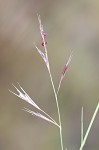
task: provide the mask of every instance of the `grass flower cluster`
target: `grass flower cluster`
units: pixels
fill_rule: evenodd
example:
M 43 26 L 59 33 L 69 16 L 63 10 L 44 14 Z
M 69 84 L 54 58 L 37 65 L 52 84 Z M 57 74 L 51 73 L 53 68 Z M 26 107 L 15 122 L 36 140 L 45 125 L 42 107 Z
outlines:
M 34 44 L 35 47 L 37 51 L 42 58 L 46 65 L 49 75 L 52 86 L 53 91 L 54 93 L 56 105 L 57 108 L 58 122 L 57 122 L 46 112 L 39 107 L 29 96 L 24 90 L 18 82 L 18 84 L 19 88 L 18 88 L 14 85 L 12 84 L 17 91 L 17 94 L 10 90 L 9 91 L 18 97 L 27 102 L 31 105 L 37 109 L 37 112 L 32 111 L 27 108 L 23 107 L 25 108 L 22 109 L 29 113 L 33 115 L 34 116 L 38 117 L 53 124 L 57 127 L 58 127 L 59 131 L 60 145 L 60 149 L 63 150 L 67 150 L 67 148 L 64 148 L 63 139 L 62 130 L 61 117 L 59 104 L 58 99 L 58 94 L 63 80 L 67 72 L 69 64 L 70 64 L 72 57 L 72 51 L 68 60 L 64 66 L 62 71 L 59 83 L 57 90 L 55 88 L 52 76 L 50 69 L 49 59 L 48 58 L 47 47 L 47 43 L 46 38 L 47 34 L 44 30 L 43 26 L 41 22 L 40 15 L 38 15 L 39 26 L 40 30 L 40 34 L 42 39 L 42 43 L 41 44 L 44 50 L 44 52 L 37 47 L 35 43 Z M 83 131 L 83 108 L 82 106 L 81 115 L 81 142 L 79 150 L 83 150 L 83 148 L 85 144 L 91 128 L 93 124 L 94 120 L 99 109 L 99 103 L 98 103 L 95 110 L 88 127 L 84 136 Z

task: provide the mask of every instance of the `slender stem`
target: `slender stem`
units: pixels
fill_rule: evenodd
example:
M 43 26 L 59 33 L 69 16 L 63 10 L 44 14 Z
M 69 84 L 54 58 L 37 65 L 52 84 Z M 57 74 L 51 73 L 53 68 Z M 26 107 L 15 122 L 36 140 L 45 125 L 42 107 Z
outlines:
M 41 35 L 44 45 L 45 54 L 47 62 L 46 66 L 47 64 L 47 67 L 51 81 L 52 86 L 55 98 L 57 107 L 58 115 L 59 122 L 60 136 L 61 146 L 61 150 L 63 150 L 63 143 L 62 132 L 62 128 L 61 121 L 60 112 L 58 100 L 57 95 L 54 84 L 51 73 L 50 68 L 48 57 L 47 50 L 45 42 L 45 39 L 43 35 L 42 37 L 42 31 L 40 31 Z M 41 22 L 39 18 L 40 28 L 42 27 Z M 42 29 L 43 29 L 44 28 L 42 28 Z
M 59 82 L 59 85 L 57 91 L 57 96 L 60 89 L 61 84 L 63 79 L 63 78 L 62 76 Z
M 60 112 L 59 105 L 56 92 L 53 81 L 52 76 L 50 71 L 50 67 L 49 69 L 49 73 L 52 85 L 55 97 L 57 108 L 59 121 L 60 129 L 60 136 L 61 146 L 61 150 L 63 150 L 63 143 L 62 132 L 62 128 L 61 121 Z
M 48 57 L 47 50 L 45 43 L 45 39 L 43 38 L 44 45 L 45 53 L 48 64 L 48 66 L 47 66 L 50 78 L 53 90 L 56 102 L 58 114 L 59 123 L 60 129 L 60 136 L 61 146 L 61 150 L 63 150 L 63 143 L 62 132 L 62 128 L 61 121 L 60 112 L 58 100 L 57 95 L 54 84 L 51 73 L 50 68 Z
M 59 123 L 60 129 L 60 136 L 61 146 L 61 150 L 63 150 L 63 142 L 62 129 L 61 121 L 60 110 L 58 100 L 57 95 L 54 84 L 52 77 L 51 70 L 50 72 L 50 67 L 48 58 L 47 49 L 45 44 L 45 40 L 43 37 L 44 46 L 46 58 L 48 62 L 48 67 L 47 65 L 48 69 L 48 70 L 51 82 L 54 94 L 56 102 L 58 114 Z

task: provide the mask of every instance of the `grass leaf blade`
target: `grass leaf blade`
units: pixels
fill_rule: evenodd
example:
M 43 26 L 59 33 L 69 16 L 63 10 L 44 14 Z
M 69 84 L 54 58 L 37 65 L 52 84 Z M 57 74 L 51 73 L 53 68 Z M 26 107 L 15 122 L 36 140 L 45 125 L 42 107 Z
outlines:
M 88 136 L 91 128 L 93 124 L 95 118 L 99 109 L 99 103 L 98 103 L 93 115 L 87 130 L 82 143 L 81 144 L 80 149 L 78 150 L 82 150 L 84 146 Z
M 82 106 L 81 115 L 81 145 L 83 141 L 83 108 Z

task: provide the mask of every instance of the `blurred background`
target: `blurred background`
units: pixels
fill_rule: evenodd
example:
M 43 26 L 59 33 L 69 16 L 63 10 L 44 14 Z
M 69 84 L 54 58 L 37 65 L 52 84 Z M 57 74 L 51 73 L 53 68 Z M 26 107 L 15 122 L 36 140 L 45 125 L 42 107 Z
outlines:
M 9 92 L 8 89 L 16 91 L 12 85 L 13 82 L 16 86 L 18 81 L 24 89 L 29 95 L 39 106 L 53 117 L 57 121 L 58 121 L 56 105 L 54 96 L 46 66 L 36 50 L 33 44 L 35 42 L 41 50 L 42 49 L 41 42 L 42 42 L 39 31 L 39 26 L 37 17 L 37 13 L 41 15 L 42 22 L 47 33 L 47 45 L 50 64 L 52 74 L 56 89 L 58 85 L 63 67 L 72 50 L 74 51 L 73 58 L 68 71 L 60 89 L 59 96 L 58 95 L 59 100 L 61 115 L 63 130 L 64 148 L 66 147 L 70 150 L 77 150 L 80 146 L 80 128 L 81 108 L 84 107 L 84 135 L 85 133 L 96 106 L 99 100 L 99 0 L 53 0 L 55 1 L 47 0 L 0 0 L 0 150 L 60 150 L 59 131 L 55 126 L 33 116 L 23 111 L 22 108 L 26 107 L 32 110 L 37 111 L 25 102 L 16 97 Z M 99 150 L 99 113 L 95 120 L 85 145 L 84 150 Z

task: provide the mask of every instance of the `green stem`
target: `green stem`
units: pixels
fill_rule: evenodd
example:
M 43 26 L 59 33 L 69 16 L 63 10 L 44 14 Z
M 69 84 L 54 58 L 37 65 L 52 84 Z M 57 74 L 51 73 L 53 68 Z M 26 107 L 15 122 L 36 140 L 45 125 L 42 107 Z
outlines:
M 55 97 L 57 108 L 59 121 L 60 129 L 60 136 L 61 146 L 61 150 L 63 150 L 63 144 L 62 131 L 61 119 L 59 105 L 58 100 L 56 92 L 53 81 L 52 76 L 50 70 L 50 66 L 49 69 L 49 73 L 51 81 L 51 82 L 53 89 Z
M 57 107 L 58 114 L 59 124 L 60 128 L 59 126 L 60 132 L 60 136 L 61 146 L 61 150 L 63 150 L 63 143 L 62 130 L 61 119 L 60 114 L 60 110 L 58 100 L 57 95 L 54 84 L 52 77 L 52 75 L 50 69 L 49 61 L 48 57 L 47 50 L 44 37 L 43 38 L 44 46 L 45 54 L 47 61 L 47 67 L 49 74 L 52 86 L 55 98 Z

